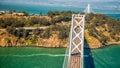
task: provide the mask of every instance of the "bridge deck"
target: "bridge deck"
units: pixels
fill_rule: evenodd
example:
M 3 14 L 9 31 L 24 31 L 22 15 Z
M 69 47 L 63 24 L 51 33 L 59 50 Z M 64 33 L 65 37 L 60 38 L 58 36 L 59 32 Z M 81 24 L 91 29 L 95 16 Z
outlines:
M 84 42 L 84 29 L 85 15 L 75 14 L 73 14 L 72 17 L 72 23 L 70 35 L 69 49 L 65 52 L 68 53 L 69 56 L 65 58 L 65 64 L 64 64 L 63 68 L 83 68 L 83 48 L 84 44 L 83 46 Z M 66 63 L 67 60 L 69 62 Z
M 71 58 L 69 68 L 80 68 L 80 56 L 71 56 Z

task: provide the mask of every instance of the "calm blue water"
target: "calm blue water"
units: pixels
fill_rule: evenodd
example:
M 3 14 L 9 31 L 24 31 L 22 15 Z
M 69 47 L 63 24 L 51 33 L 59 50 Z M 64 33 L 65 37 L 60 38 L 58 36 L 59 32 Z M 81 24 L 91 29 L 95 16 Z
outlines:
M 29 12 L 31 14 L 39 14 L 41 11 L 43 15 L 46 15 L 48 11 L 62 11 L 69 10 L 77 12 L 82 12 L 85 8 L 71 7 L 60 7 L 56 6 L 58 7 L 54 6 L 49 6 L 37 5 L 23 4 L 14 4 L 0 3 L 0 10 L 10 10 L 23 11 Z M 93 8 L 94 12 L 98 13 L 102 13 L 114 18 L 119 19 L 120 19 L 120 11 L 119 10 L 105 9 L 94 9 Z

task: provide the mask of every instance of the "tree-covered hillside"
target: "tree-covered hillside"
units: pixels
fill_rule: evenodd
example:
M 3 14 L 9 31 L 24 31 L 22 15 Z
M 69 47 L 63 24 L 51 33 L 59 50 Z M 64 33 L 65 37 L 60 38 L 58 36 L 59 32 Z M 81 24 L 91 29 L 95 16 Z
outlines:
M 75 12 L 69 11 L 61 11 L 63 12 L 55 11 L 56 12 L 49 11 L 47 14 L 47 16 L 37 15 L 19 16 L 18 15 L 12 16 L 8 14 L 9 15 L 0 15 L 0 28 L 2 29 L 6 29 L 6 32 L 0 30 L 0 39 L 1 41 L 4 40 L 6 41 L 6 43 L 0 44 L 1 45 L 9 43 L 12 46 L 13 43 L 17 43 L 13 45 L 17 45 L 18 43 L 22 43 L 18 45 L 29 45 L 33 44 L 38 46 L 45 45 L 47 47 L 48 44 L 52 47 L 65 47 L 66 43 L 67 44 L 69 37 L 70 28 L 71 22 L 71 18 L 72 14 L 75 14 Z M 85 26 L 85 38 L 92 49 L 93 48 L 97 48 L 103 46 L 101 45 L 116 44 L 120 44 L 120 20 L 118 20 L 114 19 L 102 14 L 93 14 L 91 13 L 86 15 Z M 20 29 L 21 28 L 22 27 L 48 27 L 45 29 L 35 29 L 31 31 L 32 30 Z M 56 39 L 56 43 L 53 42 L 52 39 Z M 44 41 L 45 39 L 48 43 L 44 43 Z M 15 29 L 18 28 L 20 28 L 19 29 Z
M 111 41 L 111 42 L 114 41 L 114 42 L 117 41 L 115 42 L 120 41 L 120 20 L 117 20 L 106 16 L 101 14 L 88 14 L 86 17 L 86 29 L 88 29 L 89 33 L 89 35 L 95 37 L 96 38 L 103 44 L 107 43 Z

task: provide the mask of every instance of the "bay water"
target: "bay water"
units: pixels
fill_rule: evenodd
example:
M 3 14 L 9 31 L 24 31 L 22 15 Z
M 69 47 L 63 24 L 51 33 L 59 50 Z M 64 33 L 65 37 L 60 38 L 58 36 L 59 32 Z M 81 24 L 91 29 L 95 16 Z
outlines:
M 63 63 L 64 59 L 64 56 L 66 48 L 50 48 L 34 47 L 7 47 L 3 48 L 5 47 L 0 47 L 0 68 L 62 68 Z M 89 56 L 87 57 L 84 56 L 84 64 L 85 68 L 92 68 L 90 67 L 95 68 L 120 68 L 120 58 L 119 60 L 120 54 L 120 45 L 112 45 L 104 48 L 98 49 L 92 49 L 91 52 L 92 59 L 88 59 L 88 60 L 86 59 L 90 57 Z M 85 52 L 89 50 L 87 49 L 85 49 Z
M 11 11 L 9 10 L 15 10 L 19 12 L 25 11 L 29 13 L 30 14 L 34 14 L 39 15 L 41 12 L 44 16 L 45 15 L 50 11 L 68 11 L 83 12 L 84 11 L 86 7 L 82 8 L 76 7 L 71 7 L 73 6 L 69 7 L 57 6 L 51 6 L 39 5 L 25 4 L 18 4 L 12 3 L 14 4 L 8 3 L 0 3 L 0 10 L 4 10 L 9 11 L 7 10 Z M 110 17 L 117 18 L 115 19 L 120 19 L 120 10 L 114 9 L 103 9 L 105 8 L 101 9 L 97 8 L 99 9 L 93 9 L 95 13 L 105 14 Z

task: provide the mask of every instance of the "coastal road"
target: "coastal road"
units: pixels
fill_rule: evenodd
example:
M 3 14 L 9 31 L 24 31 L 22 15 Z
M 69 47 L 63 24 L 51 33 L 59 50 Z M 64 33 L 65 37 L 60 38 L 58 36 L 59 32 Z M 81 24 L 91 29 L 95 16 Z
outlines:
M 40 29 L 46 29 L 50 27 L 48 26 L 44 26 L 40 27 L 22 27 L 16 28 L 16 30 L 21 29 L 29 30 Z M 7 29 L 0 29 L 0 31 L 5 31 Z

